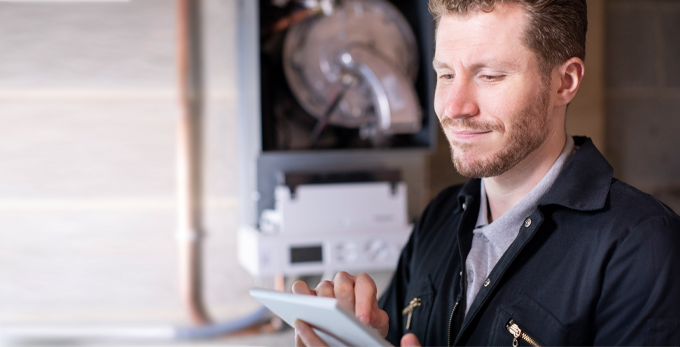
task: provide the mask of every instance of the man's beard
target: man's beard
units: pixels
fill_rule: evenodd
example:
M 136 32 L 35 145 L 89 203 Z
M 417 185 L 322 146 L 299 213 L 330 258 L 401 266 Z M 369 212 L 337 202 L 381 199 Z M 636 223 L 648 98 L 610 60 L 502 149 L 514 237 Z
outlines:
M 506 172 L 517 164 L 542 145 L 548 137 L 549 131 L 547 125 L 548 115 L 547 106 L 549 102 L 549 89 L 545 88 L 537 95 L 536 100 L 522 110 L 513 118 L 509 128 L 511 132 L 505 146 L 493 153 L 489 157 L 477 158 L 467 162 L 462 159 L 464 153 L 457 153 L 456 148 L 462 152 L 474 146 L 468 143 L 461 143 L 454 140 L 449 140 L 452 155 L 452 159 L 456 169 L 462 176 L 476 178 L 497 176 Z M 504 130 L 503 124 L 489 121 L 482 122 L 470 120 L 472 118 L 445 118 L 440 122 L 446 134 L 447 128 L 454 127 L 458 129 L 463 129 L 477 131 L 491 131 L 498 132 Z

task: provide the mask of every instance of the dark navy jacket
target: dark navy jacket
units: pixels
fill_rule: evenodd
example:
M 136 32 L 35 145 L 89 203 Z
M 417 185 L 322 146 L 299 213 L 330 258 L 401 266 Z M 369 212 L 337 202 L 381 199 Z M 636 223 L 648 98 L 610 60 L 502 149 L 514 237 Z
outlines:
M 467 184 L 446 189 L 429 204 L 403 251 L 396 272 L 389 287 L 380 299 L 380 306 L 390 317 L 388 340 L 397 346 L 404 333 L 413 332 L 425 346 L 464 345 L 512 345 L 514 338 L 508 328 L 511 322 L 538 345 L 680 345 L 680 217 L 659 201 L 612 177 L 613 170 L 588 138 L 574 137 L 575 145 L 580 147 L 567 163 L 551 188 L 522 226 L 518 236 L 494 268 L 472 304 L 468 314 L 464 315 L 465 258 L 470 249 L 479 207 L 480 181 L 472 178 Z M 406 331 L 407 315 L 401 313 L 415 297 L 420 299 L 419 306 L 413 307 L 410 329 Z M 520 335 L 519 345 L 529 345 Z

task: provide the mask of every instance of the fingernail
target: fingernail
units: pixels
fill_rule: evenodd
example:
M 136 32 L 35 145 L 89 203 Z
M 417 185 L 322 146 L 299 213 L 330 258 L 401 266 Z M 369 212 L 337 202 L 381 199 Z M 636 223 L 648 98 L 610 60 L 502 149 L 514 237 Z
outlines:
M 360 316 L 359 318 L 363 323 L 368 325 L 369 323 L 369 319 L 365 316 Z
M 299 319 L 296 319 L 293 324 L 295 331 L 299 333 L 302 328 L 303 328 L 302 323 Z

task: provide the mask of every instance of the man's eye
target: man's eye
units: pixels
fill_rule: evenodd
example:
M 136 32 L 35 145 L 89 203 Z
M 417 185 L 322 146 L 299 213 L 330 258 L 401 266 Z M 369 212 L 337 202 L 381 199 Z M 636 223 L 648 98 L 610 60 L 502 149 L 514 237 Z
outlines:
M 482 76 L 482 78 L 488 81 L 497 81 L 501 80 L 506 76 L 502 75 L 486 75 Z
M 454 78 L 456 76 L 452 74 L 444 74 L 440 76 L 441 79 L 445 79 L 449 80 Z

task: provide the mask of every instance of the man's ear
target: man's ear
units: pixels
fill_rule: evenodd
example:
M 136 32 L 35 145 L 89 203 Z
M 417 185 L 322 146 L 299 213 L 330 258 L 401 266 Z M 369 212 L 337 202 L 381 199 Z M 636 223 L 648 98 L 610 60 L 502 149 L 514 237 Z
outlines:
M 585 71 L 585 66 L 581 58 L 573 57 L 557 68 L 558 76 L 560 83 L 559 89 L 557 91 L 556 103 L 555 106 L 560 106 L 569 104 L 575 97 L 583 78 Z

